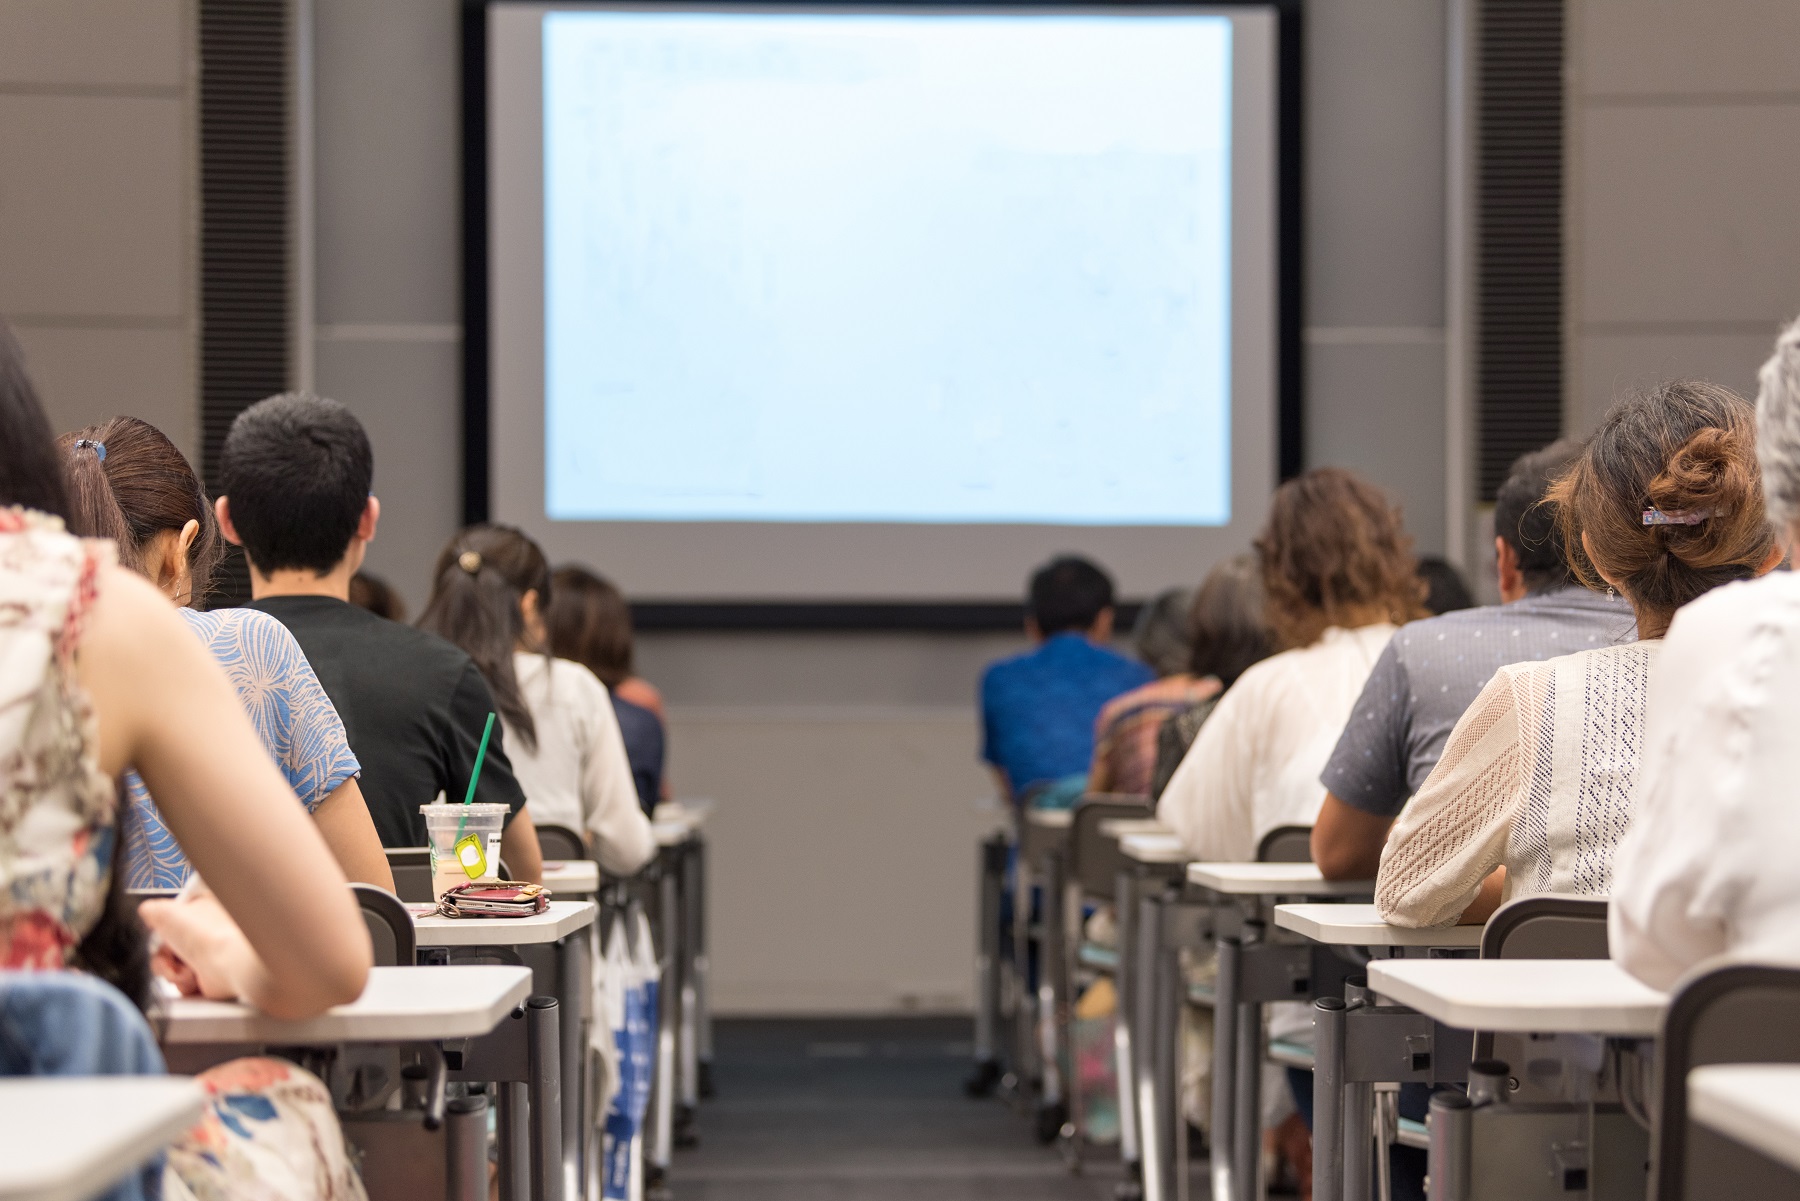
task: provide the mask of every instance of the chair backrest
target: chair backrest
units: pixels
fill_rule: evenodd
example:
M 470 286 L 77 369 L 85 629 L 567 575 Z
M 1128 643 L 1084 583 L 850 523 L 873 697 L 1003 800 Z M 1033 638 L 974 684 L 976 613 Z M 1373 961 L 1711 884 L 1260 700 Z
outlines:
M 536 832 L 544 860 L 553 861 L 585 860 L 589 857 L 587 849 L 577 832 L 565 826 L 551 823 L 536 824 Z
M 1534 895 L 1509 903 L 1496 912 L 1483 929 L 1481 957 L 1485 959 L 1605 959 L 1609 954 L 1607 931 L 1608 903 L 1604 898 Z
M 386 848 L 386 854 L 395 885 L 395 894 L 405 903 L 426 903 L 434 900 L 431 879 L 430 849 L 426 847 L 411 848 Z
M 1659 1093 L 1650 1197 L 1655 1201 L 1685 1201 L 1690 1198 L 1794 1196 L 1792 1172 L 1725 1137 L 1687 1120 L 1687 1076 L 1694 1067 L 1723 1063 L 1800 1063 L 1800 969 L 1734 963 L 1695 977 L 1676 993 L 1665 1016 L 1658 1054 L 1660 1062 Z
M 1271 829 L 1259 842 L 1256 857 L 1256 862 L 1277 863 L 1308 863 L 1312 861 L 1310 845 L 1311 827 L 1290 825 Z
M 351 887 L 369 931 L 373 950 L 374 966 L 413 966 L 416 962 L 416 934 L 412 917 L 398 897 L 373 885 L 354 883 Z
M 1115 893 L 1117 874 L 1127 862 L 1119 851 L 1117 842 L 1102 836 L 1100 829 L 1102 823 L 1113 819 L 1146 818 L 1154 815 L 1146 798 L 1113 794 L 1088 794 L 1081 798 L 1073 810 L 1068 845 L 1069 862 L 1068 879 L 1078 885 L 1085 896 L 1110 900 Z

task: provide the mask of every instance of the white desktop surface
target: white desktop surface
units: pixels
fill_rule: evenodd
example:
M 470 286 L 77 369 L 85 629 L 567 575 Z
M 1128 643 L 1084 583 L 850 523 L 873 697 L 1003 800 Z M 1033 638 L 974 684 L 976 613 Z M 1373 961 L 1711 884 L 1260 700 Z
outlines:
M 600 876 L 598 864 L 591 860 L 558 860 L 544 862 L 542 883 L 554 893 L 593 893 L 598 889 Z
M 1800 1064 L 1735 1064 L 1706 1066 L 1692 1070 L 1688 1077 L 1688 1102 L 1692 1118 L 1724 1136 L 1745 1145 L 1794 1170 L 1800 1172 Z
M 1233 895 L 1292 895 L 1337 896 L 1371 895 L 1375 889 L 1372 881 L 1325 881 L 1318 868 L 1312 863 L 1191 863 L 1187 871 L 1187 879 L 1191 883 L 1218 893 Z
M 272 1018 L 242 1003 L 183 998 L 166 1001 L 166 1044 L 220 1043 L 314 1045 L 345 1043 L 400 1042 L 477 1037 L 486 1034 L 530 994 L 532 975 L 528 968 L 496 964 L 373 968 L 363 995 L 354 1002 L 333 1008 L 316 1018 L 295 1022 Z
M 652 832 L 658 847 L 663 848 L 678 846 L 688 841 L 697 831 L 699 824 L 685 818 L 658 819 L 652 822 Z
M 1381 960 L 1368 964 L 1369 987 L 1379 995 L 1415 1009 L 1447 1025 L 1461 1029 L 1522 1033 L 1574 1033 L 1643 1037 L 1657 1034 L 1668 997 L 1636 980 L 1610 960 L 1437 960 Z
M 414 914 L 417 946 L 422 947 L 475 946 L 517 946 L 553 943 L 593 923 L 597 916 L 597 905 L 591 901 L 551 901 L 544 912 L 523 917 L 450 918 L 434 914 Z M 408 906 L 409 911 L 428 907 Z
M 652 812 L 652 821 L 678 821 L 694 826 L 704 825 L 716 808 L 715 800 L 700 798 L 691 798 L 660 802 Z
M 1160 865 L 1186 863 L 1191 857 L 1174 833 L 1157 833 L 1128 834 L 1120 839 L 1121 853 L 1126 857 L 1140 863 Z
M 1129 836 L 1151 834 L 1161 834 L 1174 835 L 1172 831 L 1152 816 L 1144 818 L 1115 818 L 1103 820 L 1099 827 L 1100 833 L 1108 838 L 1121 839 Z
M 1308 903 L 1280 905 L 1273 910 L 1276 925 L 1323 944 L 1356 946 L 1470 948 L 1480 946 L 1483 926 L 1461 926 L 1424 930 L 1391 925 L 1382 920 L 1372 903 Z
M 0 1201 L 86 1201 L 107 1189 L 185 1133 L 199 1117 L 206 1102 L 205 1091 L 190 1078 L 161 1076 L 117 1076 L 109 1077 L 37 1077 L 0 1079 Z
M 1073 809 L 1026 809 L 1025 820 L 1030 825 L 1049 830 L 1065 830 L 1071 828 L 1073 817 Z

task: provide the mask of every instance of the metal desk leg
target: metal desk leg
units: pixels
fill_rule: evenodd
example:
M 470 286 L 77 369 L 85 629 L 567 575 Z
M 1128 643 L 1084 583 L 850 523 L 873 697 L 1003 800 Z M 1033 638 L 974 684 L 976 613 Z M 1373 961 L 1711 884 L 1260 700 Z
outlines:
M 1036 1049 L 1035 1000 L 1031 987 L 1030 969 L 1032 873 L 1021 848 L 1014 856 L 1013 925 L 1013 958 L 1016 1006 L 1013 1023 L 1015 1048 L 1014 1070 L 1023 1092 L 1038 1070 Z
M 1346 1006 L 1340 998 L 1325 997 L 1314 1001 L 1315 1047 L 1313 1149 L 1313 1201 L 1341 1201 L 1343 1181 L 1343 1151 L 1342 1082 L 1345 1071 Z
M 1134 1030 L 1136 1026 L 1135 995 L 1138 988 L 1136 948 L 1137 902 L 1136 874 L 1128 869 L 1117 873 L 1114 900 L 1116 927 L 1117 966 L 1115 976 L 1117 998 L 1114 1042 L 1120 1127 L 1120 1153 L 1126 1181 L 1120 1186 L 1120 1197 L 1125 1198 L 1141 1193 L 1141 1162 L 1135 1077 Z
M 446 1201 L 485 1201 L 489 1194 L 487 1164 L 487 1097 L 478 1095 L 451 1099 L 446 1104 L 444 1128 L 446 1141 Z
M 672 1159 L 674 1098 L 678 1082 L 676 1078 L 676 1022 L 678 1018 L 676 991 L 679 986 L 679 928 L 675 876 L 665 855 L 659 874 L 657 928 L 660 935 L 657 1051 L 646 1158 L 646 1174 L 665 1180 Z
M 1135 979 L 1132 989 L 1135 1017 L 1137 1108 L 1144 1201 L 1169 1201 L 1168 1155 L 1171 1149 L 1165 1135 L 1162 1115 L 1163 1101 L 1158 1095 L 1160 1073 L 1157 1058 L 1157 997 L 1161 987 L 1160 975 L 1162 931 L 1162 909 L 1153 895 L 1139 895 L 1134 961 Z
M 1213 1201 L 1235 1201 L 1237 1174 L 1234 1169 L 1235 1129 L 1239 1119 L 1234 1107 L 1237 1103 L 1235 1085 L 1236 1049 L 1240 1012 L 1237 1002 L 1242 975 L 1242 943 L 1238 938 L 1221 936 L 1217 940 L 1217 977 L 1214 1006 L 1214 1029 L 1212 1055 L 1212 1093 L 1210 1142 Z M 1253 1126 L 1260 1125 L 1255 1114 L 1247 1117 Z
M 974 1096 L 988 1096 L 1000 1080 L 998 1030 L 1001 1002 L 1001 919 L 1006 845 L 1003 836 L 984 839 L 978 848 L 978 919 L 975 994 L 974 1070 L 965 1083 L 965 1091 Z
M 1261 1084 L 1264 1037 L 1262 1004 L 1257 1002 L 1238 1003 L 1234 1073 L 1235 1111 L 1233 1137 L 1233 1154 L 1235 1201 L 1261 1201 Z
M 680 1102 L 686 1112 L 687 1121 L 691 1123 L 699 1100 L 699 1000 L 695 980 L 698 926 L 697 860 L 696 843 L 691 839 L 681 850 L 678 873 L 682 933 L 681 1016 L 679 1047 L 681 1081 Z
M 1430 1102 L 1429 1201 L 1467 1201 L 1471 1193 L 1471 1104 L 1467 1096 L 1446 1089 L 1433 1095 Z
M 1343 1184 L 1342 1201 L 1370 1201 L 1373 1187 L 1374 1166 L 1373 1155 L 1374 1133 L 1374 1084 L 1367 1082 L 1345 1083 L 1341 1091 L 1342 1102 Z M 1367 990 L 1366 977 L 1352 976 L 1345 983 L 1344 994 L 1347 1011 L 1374 1004 L 1374 995 Z
M 713 1074 L 713 1034 L 709 991 L 710 969 L 708 929 L 708 856 L 706 839 L 697 832 L 691 842 L 692 869 L 694 881 L 693 964 L 697 1010 L 697 1025 L 698 1094 L 701 1099 L 710 1099 L 715 1093 Z
M 556 972 L 561 1068 L 561 1137 L 566 1196 L 579 1197 L 584 1176 L 584 1124 L 595 1120 L 586 1112 L 587 1094 L 585 1071 L 587 1042 L 583 1028 L 583 1006 L 589 987 L 588 931 L 584 929 L 566 937 L 556 945 Z
M 1059 1044 L 1061 1013 L 1067 998 L 1063 995 L 1063 896 L 1060 855 L 1054 852 L 1044 855 L 1037 891 L 1040 897 L 1038 1002 L 1037 1029 L 1042 1083 L 1036 1110 L 1037 1136 L 1044 1144 L 1054 1140 L 1062 1127 L 1067 1109 L 1063 1085 L 1063 1049 Z
M 493 1086 L 496 1090 L 496 1116 L 498 1143 L 498 1181 L 499 1201 L 527 1201 L 531 1196 L 531 1167 L 530 1158 L 531 1130 L 527 1083 L 519 1081 L 502 1081 Z
M 562 1060 L 559 1035 L 560 1007 L 554 997 L 534 996 L 527 1000 L 526 1012 L 529 1059 L 528 1103 L 530 1107 L 531 1201 L 563 1201 L 565 1196 L 561 1106 L 562 1088 Z

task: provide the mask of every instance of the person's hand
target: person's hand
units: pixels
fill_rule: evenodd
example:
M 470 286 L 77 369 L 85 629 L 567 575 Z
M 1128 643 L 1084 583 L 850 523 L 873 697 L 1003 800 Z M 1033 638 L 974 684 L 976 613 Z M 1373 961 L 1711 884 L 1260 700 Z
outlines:
M 203 891 L 187 899 L 144 901 L 138 910 L 141 921 L 161 942 L 152 955 L 152 967 L 156 974 L 172 983 L 183 995 L 228 1001 L 240 998 L 248 972 L 257 962 L 256 955 L 237 925 L 212 894 Z

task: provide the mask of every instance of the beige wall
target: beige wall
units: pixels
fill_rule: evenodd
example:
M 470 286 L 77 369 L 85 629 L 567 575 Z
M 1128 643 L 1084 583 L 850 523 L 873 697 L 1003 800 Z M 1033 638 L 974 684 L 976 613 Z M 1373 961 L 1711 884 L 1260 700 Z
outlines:
M 71 429 L 117 413 L 134 413 L 160 426 L 185 450 L 194 450 L 197 426 L 195 340 L 197 305 L 196 263 L 195 42 L 189 0 L 0 0 L 0 314 L 14 325 L 56 430 Z
M 1788 0 L 1570 0 L 1569 50 L 1568 344 L 1567 401 L 1571 427 L 1590 430 L 1619 390 L 1679 375 L 1706 377 L 1753 395 L 1756 368 L 1769 353 L 1777 326 L 1800 311 L 1800 224 L 1794 217 L 1800 174 L 1800 5 Z

